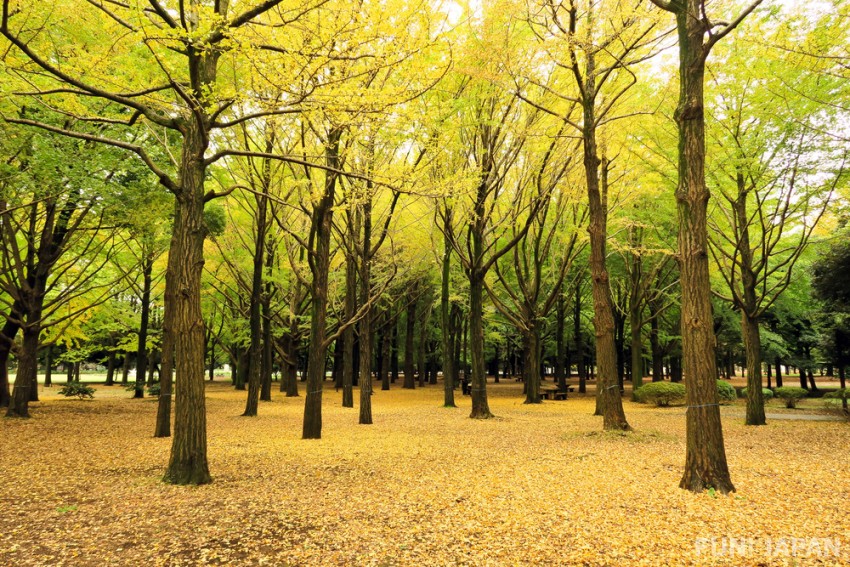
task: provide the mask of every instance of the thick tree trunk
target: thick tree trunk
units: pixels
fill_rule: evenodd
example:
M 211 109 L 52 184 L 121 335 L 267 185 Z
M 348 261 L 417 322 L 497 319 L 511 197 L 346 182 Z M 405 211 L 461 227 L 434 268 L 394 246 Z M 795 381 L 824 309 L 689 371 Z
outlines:
M 10 313 L 11 317 L 6 319 L 3 327 L 0 331 L 0 408 L 8 408 L 11 398 L 9 391 L 8 361 L 15 337 L 20 327 L 18 323 L 12 320 L 13 317 L 16 321 L 21 321 L 21 305 L 19 301 L 14 302 Z
M 41 328 L 39 323 L 40 312 L 28 318 L 34 319 L 36 323 L 25 325 L 22 330 L 22 339 L 21 350 L 17 360 L 18 366 L 12 394 L 6 417 L 29 417 L 29 403 L 31 399 L 31 390 L 37 387 L 37 355 Z
M 181 191 L 176 195 L 175 216 L 173 228 L 172 248 L 169 252 L 169 260 L 174 254 L 174 294 L 172 303 L 171 318 L 175 350 L 176 390 L 174 429 L 170 460 L 163 480 L 175 484 L 203 484 L 211 482 L 207 458 L 207 443 L 204 372 L 204 325 L 200 300 L 201 278 L 204 263 L 203 245 L 207 230 L 204 220 L 204 181 L 206 170 L 203 159 L 208 140 L 201 126 L 192 121 L 184 133 L 181 169 Z
M 703 13 L 700 0 L 687 0 L 676 4 L 676 14 L 679 37 L 680 69 L 680 98 L 675 115 L 679 132 L 679 179 L 676 195 L 679 222 L 678 241 L 681 293 L 681 317 L 683 362 L 687 377 L 687 442 L 685 470 L 680 484 L 681 488 L 697 492 L 712 488 L 724 494 L 734 491 L 727 465 L 715 382 L 717 374 L 714 354 L 716 345 L 710 299 L 706 216 L 709 194 L 705 181 L 704 78 L 705 61 L 709 50 L 704 44 L 706 31 L 704 22 L 694 15 Z
M 746 353 L 747 367 L 747 392 L 746 425 L 765 425 L 766 421 L 762 388 L 761 361 L 760 334 L 758 319 L 749 317 L 745 311 L 742 315 L 742 331 Z
M 524 404 L 537 404 L 541 403 L 540 391 L 541 373 L 540 363 L 541 343 L 538 329 L 534 327 L 526 332 L 524 337 L 525 349 L 526 382 L 525 384 L 526 396 Z
M 471 365 L 471 386 L 472 408 L 470 417 L 476 419 L 486 419 L 494 417 L 490 410 L 487 397 L 484 352 L 483 307 L 483 279 L 484 275 L 474 271 L 469 277 L 470 289 L 469 338 Z M 473 240 L 480 241 L 474 234 Z
M 110 386 L 114 384 L 114 376 L 116 364 L 116 354 L 114 351 L 110 350 L 108 354 L 107 367 L 107 371 L 105 385 Z
M 292 332 L 286 336 L 284 343 L 284 357 L 285 370 L 284 377 L 286 397 L 299 397 L 297 369 L 298 365 L 298 341 L 293 338 Z

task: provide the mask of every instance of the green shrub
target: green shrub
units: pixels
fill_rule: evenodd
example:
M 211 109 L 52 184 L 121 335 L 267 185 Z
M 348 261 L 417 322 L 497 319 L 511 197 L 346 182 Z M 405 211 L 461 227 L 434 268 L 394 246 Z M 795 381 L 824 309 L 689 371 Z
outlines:
M 824 398 L 844 400 L 850 400 L 850 389 L 842 388 L 829 392 L 824 395 Z
M 775 389 L 774 393 L 775 397 L 785 400 L 786 406 L 788 408 L 795 408 L 798 401 L 808 395 L 808 391 L 806 389 L 798 387 L 781 387 Z
M 69 382 L 60 389 L 58 393 L 66 397 L 77 397 L 80 399 L 89 398 L 93 398 L 95 389 L 85 384 L 78 382 Z
M 850 400 L 850 389 L 843 388 L 837 390 L 826 393 L 824 397 L 830 400 L 826 403 L 831 407 L 833 407 L 838 403 L 831 400 L 840 400 L 841 406 L 845 413 L 848 413 L 848 400 Z
M 672 403 L 684 400 L 686 393 L 685 387 L 682 383 L 664 382 L 651 382 L 642 386 L 635 391 L 635 399 L 640 403 L 654 403 L 658 406 L 668 406 Z
M 718 401 L 721 403 L 728 403 L 732 402 L 736 400 L 737 396 L 735 389 L 731 384 L 725 381 L 721 380 L 717 380 L 717 389 Z
M 146 388 L 148 395 L 153 397 L 157 397 L 160 395 L 161 389 L 160 383 L 157 382 L 150 385 Z
M 774 396 L 774 392 L 770 389 L 766 388 L 762 388 L 762 392 L 764 400 L 771 400 Z M 746 399 L 747 393 L 747 388 L 743 388 L 741 391 L 741 397 Z

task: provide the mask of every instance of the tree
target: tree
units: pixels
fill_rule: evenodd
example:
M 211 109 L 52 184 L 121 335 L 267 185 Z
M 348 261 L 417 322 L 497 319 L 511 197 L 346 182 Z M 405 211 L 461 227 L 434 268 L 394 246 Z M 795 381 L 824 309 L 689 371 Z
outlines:
M 102 233 L 104 207 L 95 197 L 97 190 L 103 190 L 111 183 L 115 170 L 92 158 L 91 167 L 81 167 L 69 156 L 85 144 L 75 140 L 55 140 L 42 134 L 17 137 L 23 141 L 7 159 L 7 163 L 14 166 L 14 173 L 4 179 L 0 192 L 0 290 L 4 291 L 0 299 L 6 312 L 0 347 L 0 362 L 2 369 L 0 388 L 0 402 L 8 402 L 7 417 L 29 417 L 28 402 L 37 400 L 37 365 L 41 333 L 51 325 L 69 325 L 93 306 L 106 300 L 110 294 L 106 289 L 116 284 L 116 277 L 101 271 L 108 264 L 115 245 L 111 235 Z M 18 369 L 11 398 L 7 397 L 7 361 L 16 333 L 20 329 L 23 335 L 18 356 Z M 94 290 L 97 294 L 90 298 L 85 296 Z
M 603 125 L 618 120 L 617 103 L 637 81 L 631 67 L 651 56 L 651 47 L 657 40 L 649 34 L 655 25 L 644 18 L 639 11 L 626 12 L 609 19 L 598 18 L 595 14 L 622 9 L 619 4 L 603 5 L 597 2 L 572 0 L 568 3 L 544 2 L 532 16 L 536 21 L 536 31 L 550 59 L 549 65 L 566 73 L 574 85 L 569 91 L 548 79 L 536 80 L 537 84 L 547 93 L 557 92 L 557 100 L 569 102 L 566 110 L 525 98 L 530 103 L 559 118 L 579 132 L 581 137 L 589 213 L 588 228 L 590 239 L 590 269 L 596 337 L 596 356 L 598 368 L 598 402 L 603 418 L 603 429 L 630 429 L 624 413 L 617 376 L 617 358 L 614 331 L 614 312 L 607 264 L 608 183 L 611 161 L 603 140 L 600 148 L 599 131 Z M 571 117 L 574 107 L 580 110 L 581 120 Z
M 207 168 L 231 153 L 225 149 L 207 157 L 212 132 L 230 128 L 258 115 L 281 113 L 284 104 L 268 106 L 244 116 L 229 118 L 225 117 L 235 98 L 236 89 L 225 95 L 218 87 L 218 73 L 221 57 L 239 55 L 233 46 L 246 44 L 236 37 L 282 1 L 264 0 L 233 16 L 229 2 L 216 2 L 210 11 L 198 0 L 180 3 L 177 10 L 169 10 L 158 0 L 152 0 L 147 7 L 120 3 L 90 4 L 97 25 L 82 26 L 99 39 L 111 38 L 105 42 L 90 41 L 70 65 L 58 65 L 39 51 L 45 45 L 45 26 L 34 34 L 26 32 L 25 23 L 13 28 L 14 22 L 46 17 L 39 4 L 24 9 L 3 0 L 0 33 L 29 61 L 54 82 L 30 94 L 40 100 L 70 95 L 106 101 L 103 115 L 82 117 L 87 122 L 125 126 L 129 130 L 147 128 L 171 130 L 179 134 L 181 146 L 175 169 L 159 165 L 143 145 L 119 136 L 111 137 L 24 118 L 8 120 L 79 139 L 118 147 L 138 156 L 175 197 L 175 215 L 166 284 L 165 334 L 172 333 L 176 350 L 177 392 L 175 429 L 170 460 L 164 479 L 174 484 L 203 484 L 211 481 L 206 452 L 206 426 L 203 373 L 204 339 L 200 294 L 205 226 L 203 212 L 205 203 L 219 195 L 204 189 Z M 129 69 L 114 66 L 127 53 L 121 49 L 143 45 L 143 54 L 135 50 L 145 74 L 133 76 Z M 105 46 L 103 56 L 92 56 L 90 50 Z M 66 19 L 66 25 L 77 25 L 76 14 Z M 88 72 L 67 72 L 71 65 Z M 310 4 L 301 13 L 309 13 Z
M 727 23 L 709 19 L 706 11 L 705 0 L 651 0 L 654 5 L 676 16 L 679 51 L 679 99 L 675 117 L 679 133 L 678 185 L 675 193 L 678 211 L 678 258 L 680 271 L 683 360 L 688 379 L 687 398 L 687 446 L 685 470 L 680 484 L 681 488 L 697 492 L 712 488 L 724 494 L 735 491 L 727 466 L 716 388 L 716 366 L 713 354 L 715 343 L 712 325 L 708 263 L 707 222 L 707 207 L 710 196 L 705 181 L 705 144 L 704 81 L 706 61 L 714 45 L 738 26 L 763 0 L 757 0 L 742 10 L 738 16 Z
M 842 149 L 824 134 L 835 113 L 804 98 L 792 103 L 783 85 L 792 84 L 813 94 L 822 89 L 820 77 L 800 74 L 799 69 L 776 65 L 754 65 L 743 46 L 735 45 L 709 81 L 717 93 L 709 111 L 717 127 L 708 130 L 716 145 L 712 152 L 711 179 L 719 197 L 715 216 L 708 221 L 713 230 L 709 239 L 711 254 L 729 290 L 723 297 L 739 310 L 747 362 L 747 425 L 765 425 L 762 383 L 761 320 L 763 315 L 791 283 L 793 271 L 820 219 L 827 210 L 844 171 Z
M 497 309 L 517 328 L 523 339 L 526 397 L 525 403 L 541 403 L 539 390 L 543 347 L 543 328 L 546 319 L 562 294 L 564 280 L 575 258 L 584 246 L 578 242 L 578 229 L 586 218 L 586 209 L 578 204 L 576 196 L 564 181 L 571 165 L 575 143 L 564 143 L 563 131 L 559 131 L 543 148 L 530 145 L 526 148 L 527 154 L 520 160 L 527 169 L 519 175 L 517 195 L 539 195 L 548 197 L 532 220 L 531 224 L 512 251 L 509 262 L 496 262 L 494 268 L 503 294 L 498 293 L 484 280 L 488 293 Z M 513 227 L 514 233 L 522 227 Z

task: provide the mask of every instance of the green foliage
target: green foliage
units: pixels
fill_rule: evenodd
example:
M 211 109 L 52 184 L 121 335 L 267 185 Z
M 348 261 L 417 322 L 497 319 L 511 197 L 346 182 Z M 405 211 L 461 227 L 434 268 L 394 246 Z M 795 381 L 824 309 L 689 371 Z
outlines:
M 208 204 L 204 209 L 204 222 L 207 228 L 209 237 L 214 238 L 223 234 L 225 230 L 227 223 L 225 210 L 219 204 Z
M 762 395 L 765 400 L 771 400 L 774 396 L 774 392 L 770 389 L 766 388 L 762 388 Z M 742 398 L 746 398 L 747 394 L 747 388 L 743 388 L 740 394 Z
M 148 395 L 154 397 L 158 397 L 161 392 L 161 388 L 160 383 L 157 382 L 146 387 Z
M 60 389 L 58 393 L 66 397 L 76 397 L 80 399 L 83 399 L 87 398 L 92 399 L 96 390 L 88 385 L 78 382 L 69 382 Z
M 824 398 L 831 399 L 850 400 L 850 389 L 842 388 L 837 390 L 829 392 L 824 395 Z
M 642 386 L 635 391 L 635 399 L 640 403 L 654 403 L 658 406 L 668 406 L 672 403 L 684 400 L 686 394 L 686 390 L 684 385 L 680 383 L 666 382 L 651 382 Z
M 785 400 L 786 406 L 788 408 L 795 408 L 798 401 L 808 395 L 808 391 L 806 389 L 798 387 L 781 387 L 775 389 L 774 394 L 777 398 Z
M 718 399 L 720 403 L 730 403 L 734 401 L 737 397 L 736 392 L 733 386 L 729 383 L 725 381 L 721 380 L 717 380 L 717 389 Z

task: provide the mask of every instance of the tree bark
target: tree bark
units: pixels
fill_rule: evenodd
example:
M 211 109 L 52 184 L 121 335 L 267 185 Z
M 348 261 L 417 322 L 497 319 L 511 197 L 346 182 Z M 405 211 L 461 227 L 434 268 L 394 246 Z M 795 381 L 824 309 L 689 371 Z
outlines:
M 359 206 L 350 206 L 348 213 L 348 227 L 346 261 L 346 288 L 343 315 L 344 321 L 350 321 L 355 315 L 358 291 L 358 256 L 357 251 L 360 232 L 360 222 L 361 214 Z M 357 370 L 355 366 L 355 328 L 353 324 L 343 332 L 343 340 L 344 346 L 342 384 L 343 395 L 342 406 L 353 408 L 353 391 L 354 375 Z
M 302 439 L 320 439 L 322 427 L 322 395 L 327 351 L 326 338 L 326 323 L 328 296 L 328 285 L 334 197 L 337 180 L 336 174 L 326 173 L 324 191 L 321 197 L 314 203 L 311 221 L 311 241 L 314 249 L 309 250 L 312 279 L 310 291 L 312 300 L 310 338 L 310 348 L 308 357 L 307 386 L 302 434 Z M 325 152 L 325 160 L 328 166 L 335 169 L 339 167 L 339 144 L 342 130 L 334 129 L 330 132 Z
M 403 389 L 415 389 L 414 350 L 414 338 L 417 304 L 416 290 L 414 285 L 414 289 L 412 294 L 413 298 L 408 304 L 406 314 L 405 352 L 404 359 L 404 376 Z
M 148 360 L 147 351 L 147 338 L 149 330 L 150 308 L 150 302 L 152 282 L 153 258 L 143 258 L 143 281 L 142 294 L 140 299 L 141 315 L 139 330 L 138 335 L 136 369 L 136 378 L 133 398 L 144 398 L 145 374 L 147 370 L 147 364 Z
M 594 312 L 594 325 L 596 338 L 597 386 L 599 409 L 603 414 L 603 430 L 631 430 L 625 416 L 617 376 L 617 352 L 615 340 L 615 325 L 609 278 L 606 262 L 607 218 L 607 163 L 597 157 L 595 123 L 592 103 L 584 105 L 584 121 L 587 126 L 583 130 L 584 148 L 584 162 L 589 202 L 589 219 L 591 284 Z M 600 184 L 600 168 L 603 178 Z
M 204 156 L 209 140 L 203 126 L 191 118 L 183 133 L 183 145 L 181 163 L 181 190 L 176 196 L 171 255 L 175 254 L 175 284 L 171 318 L 175 350 L 176 390 L 174 429 L 170 460 L 163 480 L 175 484 L 203 484 L 211 482 L 207 459 L 207 444 L 204 369 L 204 325 L 200 300 L 201 278 L 204 263 L 203 245 L 207 230 L 204 221 L 204 182 L 206 171 Z M 211 85 L 214 81 L 216 55 L 205 55 L 199 65 L 204 68 L 204 85 Z
M 539 329 L 533 327 L 524 333 L 526 380 L 525 387 L 526 393 L 525 404 L 537 404 L 541 403 L 540 391 L 541 375 L 541 366 L 540 362 L 541 344 L 539 333 Z
M 53 347 L 54 346 L 50 345 L 45 348 L 45 373 L 44 386 L 48 387 L 52 386 L 52 363 Z
M 248 391 L 245 410 L 242 415 L 249 417 L 257 415 L 261 387 L 263 350 L 262 331 L 263 276 L 265 261 L 268 197 L 264 194 L 255 195 L 257 208 L 256 225 L 256 231 L 254 245 L 252 280 L 249 313 L 249 325 L 250 339 L 248 363 Z M 264 176 L 263 190 L 268 191 L 268 181 Z M 267 158 L 263 164 L 264 174 L 269 166 Z M 270 152 L 271 148 L 267 137 L 266 151 Z
M 486 419 L 494 417 L 489 408 L 486 387 L 486 377 L 484 359 L 483 302 L 483 279 L 484 275 L 475 269 L 469 276 L 470 290 L 469 341 L 471 364 L 471 388 L 472 408 L 470 417 L 476 419 Z M 481 242 L 480 234 L 473 234 L 474 245 L 477 249 L 473 254 L 480 258 Z
M 29 403 L 31 399 L 31 389 L 37 386 L 37 358 L 40 330 L 40 313 L 30 315 L 23 326 L 21 350 L 17 360 L 18 366 L 12 394 L 6 417 L 18 417 L 25 418 L 29 417 Z M 34 319 L 34 324 L 30 323 L 29 318 Z
M 110 386 L 114 384 L 114 376 L 116 364 L 116 354 L 114 350 L 110 350 L 108 354 L 107 367 L 107 373 L 106 378 L 105 385 Z
M 586 373 L 584 346 L 582 337 L 581 326 L 581 293 L 580 284 L 576 282 L 575 292 L 573 319 L 573 328 L 576 357 L 577 372 L 579 380 L 579 387 L 578 392 L 583 394 L 586 393 L 587 372 Z
M 678 185 L 676 195 L 679 225 L 678 238 L 678 255 L 681 291 L 681 326 L 683 361 L 687 376 L 687 444 L 685 470 L 679 487 L 696 492 L 712 488 L 724 494 L 734 491 L 727 464 L 717 398 L 715 349 L 716 345 L 711 308 L 706 217 L 709 194 L 705 181 L 705 148 L 704 81 L 705 61 L 714 42 L 704 42 L 711 25 L 703 19 L 705 13 L 703 0 L 680 0 L 662 3 L 658 0 L 652 0 L 675 14 L 679 39 L 680 83 L 679 102 L 675 114 L 679 135 Z
M 555 338 L 556 348 L 554 374 L 554 378 L 557 384 L 559 391 L 567 392 L 566 373 L 566 362 L 567 358 L 566 345 L 564 337 L 566 310 L 566 303 L 562 294 L 560 294 L 556 302 Z

